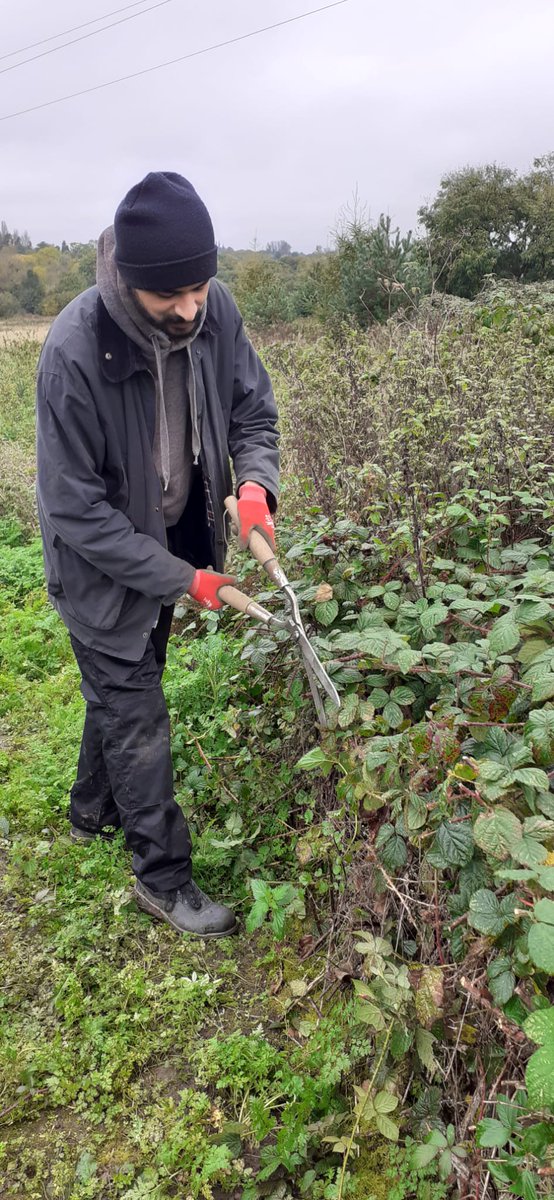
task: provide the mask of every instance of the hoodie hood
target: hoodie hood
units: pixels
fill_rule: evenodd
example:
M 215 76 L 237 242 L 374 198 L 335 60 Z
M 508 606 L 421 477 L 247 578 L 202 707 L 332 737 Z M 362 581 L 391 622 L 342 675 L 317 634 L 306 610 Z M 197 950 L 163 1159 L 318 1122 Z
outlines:
M 97 282 L 102 299 L 110 315 L 126 335 L 140 348 L 155 379 L 157 414 L 154 454 L 164 493 L 164 511 L 169 518 L 166 523 L 175 523 L 175 504 L 180 507 L 182 498 L 175 495 L 169 498 L 171 502 L 166 505 L 166 497 L 174 474 L 172 460 L 177 460 L 178 474 L 183 474 L 180 460 L 181 438 L 186 450 L 191 451 L 194 465 L 198 462 L 200 443 L 197 409 L 196 384 L 191 348 L 204 323 L 207 305 L 203 305 L 197 325 L 191 334 L 179 339 L 173 339 L 151 322 L 136 302 L 133 293 L 120 276 L 115 260 L 115 239 L 112 225 L 99 236 L 97 256 Z M 190 417 L 186 410 L 187 393 Z M 188 425 L 190 437 L 186 437 Z

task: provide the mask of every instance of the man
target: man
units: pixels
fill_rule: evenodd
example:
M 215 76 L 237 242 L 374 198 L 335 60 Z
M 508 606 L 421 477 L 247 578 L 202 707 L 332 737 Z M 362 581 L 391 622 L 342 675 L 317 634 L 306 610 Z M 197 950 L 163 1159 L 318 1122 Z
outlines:
M 229 455 L 234 465 L 242 545 L 255 527 L 273 544 L 273 522 L 278 486 L 276 411 L 269 378 L 245 334 L 240 314 L 230 294 L 216 279 L 217 251 L 209 212 L 189 182 L 175 173 L 155 172 L 131 189 L 118 207 L 114 223 L 99 239 L 97 285 L 75 298 L 54 321 L 40 358 L 37 391 L 37 495 L 49 596 L 68 628 L 81 675 L 86 714 L 76 780 L 71 792 L 71 836 L 87 841 L 111 827 L 123 827 L 137 879 L 135 890 L 139 906 L 182 932 L 221 937 L 237 928 L 233 912 L 210 899 L 192 880 L 190 835 L 181 810 L 174 799 L 168 712 L 160 683 L 174 604 L 185 593 L 209 608 L 219 608 L 225 555 L 224 499 L 232 490 Z

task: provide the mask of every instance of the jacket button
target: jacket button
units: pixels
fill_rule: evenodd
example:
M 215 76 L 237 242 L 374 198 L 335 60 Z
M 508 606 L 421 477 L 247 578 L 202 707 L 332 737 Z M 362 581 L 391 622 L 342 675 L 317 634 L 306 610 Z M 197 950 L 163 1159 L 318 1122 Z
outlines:
M 143 632 L 142 636 L 143 636 L 144 639 L 147 639 L 149 635 L 148 632 Z
M 159 509 L 159 506 L 155 506 L 155 511 L 157 512 L 161 511 Z
M 110 360 L 112 359 L 112 355 L 111 352 L 106 352 L 105 354 L 105 358 L 106 360 Z

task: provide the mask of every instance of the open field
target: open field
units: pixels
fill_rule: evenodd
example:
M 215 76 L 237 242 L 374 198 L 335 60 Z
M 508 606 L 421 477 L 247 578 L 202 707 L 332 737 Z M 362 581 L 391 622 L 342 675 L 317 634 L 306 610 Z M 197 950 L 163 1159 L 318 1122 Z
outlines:
M 32 339 L 42 343 L 46 336 L 51 324 L 51 318 L 29 317 L 24 318 L 18 317 L 0 320 L 0 346 Z

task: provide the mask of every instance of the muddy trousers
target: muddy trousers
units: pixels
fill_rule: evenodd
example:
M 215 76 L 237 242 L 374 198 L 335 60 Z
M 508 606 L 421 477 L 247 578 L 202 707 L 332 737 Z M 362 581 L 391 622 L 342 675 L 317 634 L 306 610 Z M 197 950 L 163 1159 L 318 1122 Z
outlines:
M 138 663 L 119 659 L 87 647 L 71 636 L 72 645 L 82 676 L 81 689 L 86 702 L 86 714 L 75 784 L 71 790 L 70 817 L 72 825 L 95 834 L 107 826 L 123 827 L 127 845 L 133 853 L 132 866 L 137 877 L 153 891 L 161 892 L 180 887 L 191 878 L 191 844 L 189 831 L 181 810 L 174 799 L 168 711 L 161 684 L 173 607 L 162 607 L 160 618 L 148 641 L 143 658 Z

